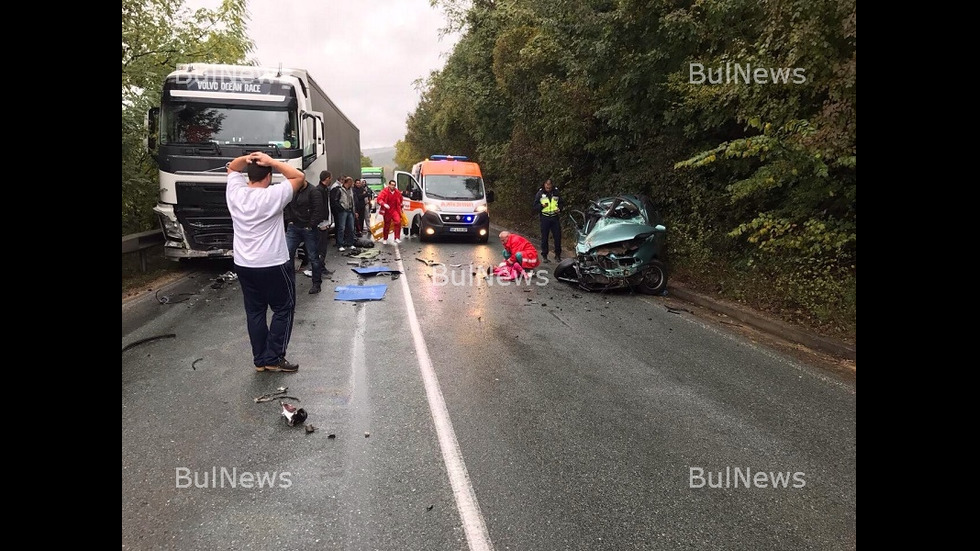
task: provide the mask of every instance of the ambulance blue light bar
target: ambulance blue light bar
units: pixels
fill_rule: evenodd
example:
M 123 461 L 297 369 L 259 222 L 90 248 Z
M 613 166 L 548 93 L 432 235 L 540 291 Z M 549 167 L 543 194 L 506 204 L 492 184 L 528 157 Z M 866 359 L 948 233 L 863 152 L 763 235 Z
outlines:
M 438 155 L 431 155 L 429 160 L 453 160 L 464 161 L 468 160 L 468 156 L 456 156 L 450 155 L 440 154 Z

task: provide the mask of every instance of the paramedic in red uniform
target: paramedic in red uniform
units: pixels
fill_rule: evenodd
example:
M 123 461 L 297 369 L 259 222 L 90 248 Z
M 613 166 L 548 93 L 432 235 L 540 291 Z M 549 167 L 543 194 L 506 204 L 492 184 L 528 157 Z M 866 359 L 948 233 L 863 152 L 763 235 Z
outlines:
M 378 194 L 377 199 L 378 211 L 383 215 L 383 236 L 382 243 L 391 244 L 399 244 L 402 225 L 402 219 L 403 197 L 400 191 L 397 189 L 395 180 L 389 180 L 388 185 Z M 389 243 L 388 240 L 389 231 L 392 231 L 394 243 Z
M 507 231 L 503 231 L 498 235 L 505 249 L 506 263 L 510 265 L 516 264 L 525 270 L 532 270 L 539 266 L 539 259 L 538 252 L 534 246 L 525 238 L 519 235 Z

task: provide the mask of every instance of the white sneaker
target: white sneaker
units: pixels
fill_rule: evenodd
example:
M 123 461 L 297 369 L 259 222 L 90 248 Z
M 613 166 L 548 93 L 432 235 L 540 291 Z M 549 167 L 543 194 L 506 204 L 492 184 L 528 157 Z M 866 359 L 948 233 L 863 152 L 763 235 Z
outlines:
M 308 277 L 312 277 L 312 270 L 304 270 L 302 273 L 306 276 Z
M 401 242 L 401 240 L 396 238 L 394 241 L 394 244 L 400 244 Z
M 339 247 L 338 251 L 343 252 L 347 249 L 344 247 Z

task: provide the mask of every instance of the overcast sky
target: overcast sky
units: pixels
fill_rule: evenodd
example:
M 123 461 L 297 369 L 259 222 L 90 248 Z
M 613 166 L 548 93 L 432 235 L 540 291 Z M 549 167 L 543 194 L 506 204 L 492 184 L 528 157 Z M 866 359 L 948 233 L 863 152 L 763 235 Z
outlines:
M 420 98 L 412 82 L 442 68 L 457 39 L 457 35 L 439 37 L 440 29 L 446 26 L 445 14 L 431 7 L 428 0 L 249 0 L 249 32 L 256 46 L 252 54 L 264 66 L 279 66 L 306 69 L 342 112 L 360 129 L 361 150 L 390 147 L 405 136 L 407 116 L 414 111 Z M 193 9 L 201 7 L 216 8 L 221 0 L 186 0 L 186 5 Z

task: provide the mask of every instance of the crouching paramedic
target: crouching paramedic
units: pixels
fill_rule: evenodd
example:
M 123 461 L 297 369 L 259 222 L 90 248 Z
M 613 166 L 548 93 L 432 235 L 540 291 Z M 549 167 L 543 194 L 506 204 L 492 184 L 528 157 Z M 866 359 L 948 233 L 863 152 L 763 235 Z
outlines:
M 503 231 L 498 235 L 504 247 L 504 254 L 507 265 L 516 265 L 526 271 L 532 270 L 538 267 L 540 263 L 538 252 L 536 248 L 525 238 L 517 234 L 507 231 Z

